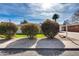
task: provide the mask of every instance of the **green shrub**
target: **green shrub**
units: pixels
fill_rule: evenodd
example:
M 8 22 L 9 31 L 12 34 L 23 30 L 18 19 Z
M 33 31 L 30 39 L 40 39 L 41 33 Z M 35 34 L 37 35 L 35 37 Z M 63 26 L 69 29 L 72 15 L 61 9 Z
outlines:
M 18 29 L 18 27 L 13 23 L 5 22 L 1 22 L 0 25 L 0 35 L 6 36 L 4 37 L 7 39 L 11 39 L 15 34 Z
M 21 26 L 22 33 L 26 34 L 29 38 L 34 38 L 35 35 L 39 33 L 39 29 L 40 30 L 38 25 L 30 23 L 28 23 Z
M 54 21 L 47 19 L 43 24 L 42 22 L 41 28 L 43 32 L 43 34 L 49 38 L 54 38 L 54 37 L 59 31 L 59 24 Z

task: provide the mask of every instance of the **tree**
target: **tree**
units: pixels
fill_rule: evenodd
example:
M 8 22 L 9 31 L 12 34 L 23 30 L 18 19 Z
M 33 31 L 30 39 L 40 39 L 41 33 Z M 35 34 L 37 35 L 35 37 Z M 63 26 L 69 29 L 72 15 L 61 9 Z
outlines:
M 35 35 L 38 34 L 40 29 L 39 29 L 38 25 L 32 23 L 28 23 L 21 26 L 21 31 L 25 34 L 30 38 L 34 38 Z
M 23 24 L 28 23 L 26 22 L 28 21 L 24 20 L 20 23 Z
M 51 20 L 47 19 L 46 21 L 42 23 L 41 28 L 43 32 L 43 34 L 49 38 L 54 38 L 54 37 L 59 31 L 59 24 Z
M 71 22 L 69 23 L 75 23 L 75 24 L 79 23 L 79 10 L 75 11 L 76 12 L 72 15 L 71 19 Z
M 0 34 L 4 36 L 5 36 L 6 39 L 11 39 L 15 34 L 18 29 L 18 28 L 14 23 L 8 22 L 1 22 L 0 25 Z
M 52 18 L 53 19 L 55 20 L 56 23 L 56 21 L 59 17 L 59 15 L 58 14 L 54 14 Z

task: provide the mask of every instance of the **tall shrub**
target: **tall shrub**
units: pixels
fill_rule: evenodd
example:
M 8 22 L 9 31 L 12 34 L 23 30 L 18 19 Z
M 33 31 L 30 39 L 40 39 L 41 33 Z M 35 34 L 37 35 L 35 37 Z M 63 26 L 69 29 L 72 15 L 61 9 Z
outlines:
M 59 31 L 59 24 L 54 21 L 47 19 L 46 21 L 42 23 L 41 28 L 43 32 L 43 34 L 49 38 L 54 38 L 54 37 Z
M 34 38 L 35 35 L 39 33 L 39 29 L 38 25 L 30 23 L 28 23 L 21 26 L 22 33 L 26 34 L 29 38 Z
M 6 39 L 11 39 L 15 34 L 18 29 L 18 27 L 13 23 L 5 22 L 1 22 L 0 25 L 0 34 L 5 36 Z

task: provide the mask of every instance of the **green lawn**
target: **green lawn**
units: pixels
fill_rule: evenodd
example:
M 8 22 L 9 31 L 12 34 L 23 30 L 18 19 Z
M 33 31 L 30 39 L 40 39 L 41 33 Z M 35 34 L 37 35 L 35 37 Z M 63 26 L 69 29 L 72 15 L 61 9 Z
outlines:
M 27 35 L 17 34 L 14 36 L 14 38 L 18 38 L 27 37 Z
M 14 37 L 14 38 L 18 38 L 27 37 L 27 35 L 20 34 L 16 34 Z M 38 34 L 37 33 L 36 38 L 43 38 L 46 37 L 42 34 Z
M 44 38 L 46 36 L 43 34 L 37 34 L 36 37 L 39 38 Z
M 27 35 L 20 34 L 16 34 L 13 38 L 20 38 L 27 37 Z M 37 33 L 36 38 L 43 38 L 46 37 L 42 34 L 38 34 Z M 6 36 L 0 35 L 1 38 L 4 38 Z

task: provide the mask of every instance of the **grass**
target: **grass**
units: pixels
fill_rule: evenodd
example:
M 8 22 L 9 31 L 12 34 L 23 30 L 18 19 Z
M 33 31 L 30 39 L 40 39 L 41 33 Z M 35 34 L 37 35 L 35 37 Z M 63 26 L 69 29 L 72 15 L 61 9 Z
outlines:
M 20 38 L 27 37 L 27 35 L 20 34 L 16 34 L 13 38 Z M 38 34 L 37 33 L 36 38 L 43 38 L 46 37 L 42 34 Z M 6 36 L 0 35 L 0 38 L 4 38 Z
M 27 37 L 27 35 L 20 34 L 16 34 L 14 37 L 14 38 L 18 38 Z M 38 34 L 37 33 L 36 38 L 43 38 L 46 37 L 42 34 Z
M 36 38 L 44 38 L 46 36 L 43 34 L 38 34 L 37 33 Z
M 14 38 L 18 38 L 27 37 L 27 35 L 17 34 L 14 36 Z

